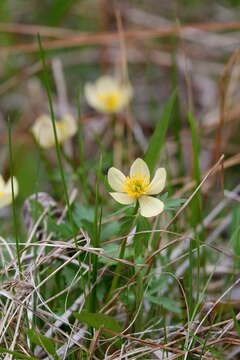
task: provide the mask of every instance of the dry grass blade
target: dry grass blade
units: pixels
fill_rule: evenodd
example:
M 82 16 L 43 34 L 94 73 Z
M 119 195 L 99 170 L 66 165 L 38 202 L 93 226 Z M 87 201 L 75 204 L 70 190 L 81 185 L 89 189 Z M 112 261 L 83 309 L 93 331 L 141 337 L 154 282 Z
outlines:
M 197 24 L 193 24 L 185 26 L 164 28 L 160 28 L 141 30 L 128 30 L 124 32 L 125 39 L 130 41 L 131 40 L 145 40 L 150 38 L 159 37 L 165 37 L 176 34 L 181 34 L 181 32 L 187 30 L 196 29 L 208 31 L 217 31 L 236 30 L 240 29 L 240 22 L 230 22 L 222 24 L 217 23 Z M 111 44 L 119 40 L 119 34 L 114 32 L 110 33 L 93 34 L 87 33 L 71 36 L 57 40 L 45 40 L 42 44 L 45 49 L 57 49 L 73 47 L 89 44 L 100 45 L 104 45 Z M 10 46 L 0 46 L 0 54 L 15 54 L 20 52 L 25 53 L 30 53 L 38 51 L 38 45 L 34 43 L 28 44 L 21 44 Z

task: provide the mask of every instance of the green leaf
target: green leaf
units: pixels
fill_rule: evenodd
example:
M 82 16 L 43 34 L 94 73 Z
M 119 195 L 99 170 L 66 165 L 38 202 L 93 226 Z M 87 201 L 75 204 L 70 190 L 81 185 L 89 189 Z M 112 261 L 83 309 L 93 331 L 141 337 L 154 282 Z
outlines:
M 149 295 L 153 296 L 154 294 L 159 293 L 163 290 L 167 288 L 168 284 L 167 286 L 169 280 L 169 276 L 164 274 L 162 274 L 159 279 L 153 278 L 151 281 L 149 285 L 148 294 Z
M 118 233 L 120 229 L 120 224 L 118 222 L 114 221 L 107 224 L 102 225 L 101 236 L 101 242 L 109 240 L 112 236 L 116 236 Z
M 168 211 L 176 210 L 178 208 L 183 204 L 185 203 L 186 199 L 180 198 L 174 198 L 172 199 L 168 199 L 164 202 L 165 206 L 165 208 L 164 209 Z
M 157 164 L 159 157 L 162 146 L 163 147 L 167 130 L 168 129 L 169 121 L 171 117 L 175 101 L 176 101 L 176 92 L 174 92 L 170 98 L 164 109 L 163 113 L 158 123 L 150 140 L 148 148 L 145 154 L 144 159 L 148 165 L 149 168 L 151 173 L 153 172 Z
M 141 234 L 136 234 L 134 237 L 134 244 L 135 258 L 145 253 L 145 251 L 148 245 L 148 241 L 151 235 L 151 226 L 148 220 L 145 218 L 141 216 L 137 218 L 137 225 L 136 232 L 144 232 Z M 144 234 L 145 231 L 149 231 L 145 233 Z
M 230 243 L 232 244 L 235 254 L 235 255 L 240 256 L 240 206 L 236 206 L 233 211 L 233 215 L 232 220 L 231 229 L 232 235 L 231 233 Z
M 235 254 L 239 256 L 240 254 L 240 224 L 235 230 L 232 235 L 230 239 L 230 241 L 234 249 Z
M 111 257 L 117 257 L 119 253 L 119 245 L 114 243 L 109 243 L 111 244 L 108 244 L 103 247 L 104 251 L 104 254 Z M 106 264 L 112 264 L 116 263 L 115 261 L 105 258 L 100 256 L 99 262 Z
M 49 215 L 48 220 L 48 231 L 51 232 L 55 232 L 56 237 L 59 238 L 66 238 L 64 239 L 74 236 L 75 231 L 72 230 L 70 224 L 66 223 L 57 224 L 56 220 L 52 218 Z
M 49 11 L 45 12 L 43 17 L 45 24 L 52 26 L 57 26 L 61 20 L 67 13 L 69 11 L 76 1 L 77 0 L 67 0 L 69 1 L 63 0 L 56 0 L 49 3 L 49 4 L 53 5 L 50 7 L 49 5 Z
M 193 161 L 194 159 L 193 166 L 194 177 L 196 180 L 197 184 L 199 184 L 201 180 L 200 161 L 199 162 L 200 156 L 200 147 L 198 133 L 197 129 L 196 124 L 191 114 L 188 114 L 188 119 L 191 131 L 192 144 L 193 150 Z
M 161 201 L 163 201 L 165 207 L 164 208 L 165 211 L 170 211 L 175 210 L 181 206 L 181 205 L 185 203 L 186 199 L 182 198 L 175 198 L 169 199 L 168 196 L 168 192 L 165 193 L 158 197 Z
M 196 188 L 200 183 L 201 179 L 200 158 L 200 147 L 197 126 L 196 128 L 196 123 L 193 118 L 191 114 L 188 114 L 188 119 L 191 131 L 192 146 L 193 154 L 193 176 L 196 182 Z M 198 224 L 202 222 L 202 201 L 201 190 L 199 190 L 195 195 L 190 204 L 191 210 L 191 215 L 190 219 L 191 225 L 195 228 Z
M 16 351 L 12 351 L 2 347 L 0 347 L 0 353 L 5 353 L 10 354 L 15 356 L 15 359 L 21 359 L 34 360 L 38 360 L 38 358 L 26 355 Z
M 94 328 L 100 329 L 98 328 L 103 327 L 106 329 L 117 332 L 121 332 L 122 331 L 122 327 L 120 325 L 116 320 L 109 316 L 104 314 L 98 313 L 91 313 L 83 311 L 84 312 L 78 313 L 74 313 L 74 316 L 79 320 Z
M 181 309 L 178 306 L 177 302 L 166 297 L 157 297 L 149 295 L 148 296 L 147 294 L 146 299 L 153 303 L 161 306 L 167 310 L 175 313 L 179 314 L 181 313 Z
M 50 339 L 43 335 L 34 331 L 33 329 L 29 329 L 27 333 L 31 341 L 32 342 L 37 345 L 42 347 L 48 353 L 55 356 L 56 355 L 55 346 L 54 342 Z
M 80 227 L 82 226 L 82 221 L 85 220 L 92 222 L 94 221 L 94 208 L 85 206 L 81 204 L 76 204 L 74 210 L 73 214 L 74 220 L 77 226 Z

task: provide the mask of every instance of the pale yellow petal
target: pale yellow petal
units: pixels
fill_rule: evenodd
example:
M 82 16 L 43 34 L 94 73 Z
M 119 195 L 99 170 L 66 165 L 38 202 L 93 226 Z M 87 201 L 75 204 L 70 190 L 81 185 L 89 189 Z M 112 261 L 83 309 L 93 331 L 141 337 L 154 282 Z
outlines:
M 123 191 L 123 186 L 126 179 L 125 175 L 119 170 L 114 167 L 111 167 L 108 171 L 108 180 L 109 184 L 113 190 L 121 192 Z
M 130 84 L 125 84 L 127 85 L 123 85 L 121 89 L 121 95 L 122 93 L 121 101 L 119 107 L 121 109 L 127 106 L 131 99 L 133 95 L 133 90 Z
M 55 145 L 55 141 L 53 129 L 51 119 L 50 117 L 46 115 L 42 115 L 36 120 L 32 128 L 32 132 L 36 140 L 42 148 L 49 148 Z M 57 135 L 59 136 L 58 132 Z
M 10 177 L 6 184 L 4 190 L 5 194 L 11 194 L 12 197 L 12 188 L 11 179 Z M 18 183 L 16 178 L 14 177 L 13 176 L 13 181 L 14 197 L 16 197 L 18 195 L 19 189 Z
M 160 200 L 151 196 L 145 196 L 145 195 L 139 198 L 140 211 L 140 214 L 145 217 L 149 217 L 156 216 L 161 213 L 164 209 L 164 203 Z
M 7 193 L 0 196 L 0 208 L 2 208 L 11 204 L 12 200 L 12 194 Z
M 0 176 L 0 192 L 4 191 L 5 183 L 3 178 L 1 174 Z
M 144 177 L 150 177 L 150 174 L 149 169 L 147 165 L 143 159 L 137 158 L 132 165 L 130 169 L 130 177 L 133 177 L 135 175 L 140 175 Z
M 133 92 L 132 88 L 129 83 L 122 84 L 119 79 L 108 75 L 100 77 L 95 83 L 87 83 L 84 89 L 86 98 L 89 104 L 90 105 L 97 110 L 104 113 L 116 113 L 122 110 L 129 102 L 132 96 Z
M 166 170 L 163 168 L 158 168 L 156 171 L 154 176 L 150 184 L 148 189 L 147 194 L 151 195 L 155 195 L 160 193 L 163 189 L 165 185 L 166 179 Z
M 120 84 L 118 80 L 118 79 L 115 78 L 108 75 L 105 75 L 101 77 L 96 81 L 96 91 L 99 93 L 109 93 L 118 91 L 120 88 Z
M 6 184 L 3 184 L 0 191 L 0 208 L 10 205 L 12 201 L 12 192 L 11 179 L 9 179 Z M 16 197 L 18 193 L 18 183 L 15 177 L 13 177 L 13 183 L 14 193 L 14 197 Z M 4 181 L 1 176 L 1 182 L 5 183 L 4 182 Z
M 128 205 L 133 203 L 137 200 L 136 199 L 124 193 L 111 192 L 110 194 L 115 200 L 121 204 Z
M 64 132 L 63 136 L 62 136 L 64 140 L 70 137 L 75 135 L 77 131 L 77 124 L 75 118 L 70 114 L 65 114 L 62 119 L 63 127 L 62 127 Z
M 85 96 L 87 101 L 89 105 L 99 111 L 104 112 L 105 108 L 104 109 L 104 104 L 100 101 L 99 100 L 99 96 L 95 85 L 88 83 L 87 83 L 84 88 Z

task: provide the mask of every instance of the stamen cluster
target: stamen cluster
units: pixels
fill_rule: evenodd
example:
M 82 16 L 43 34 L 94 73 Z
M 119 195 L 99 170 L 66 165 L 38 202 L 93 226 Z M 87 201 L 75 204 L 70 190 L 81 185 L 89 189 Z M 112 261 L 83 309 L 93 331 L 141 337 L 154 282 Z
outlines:
M 123 186 L 123 190 L 130 196 L 135 197 L 133 198 L 138 198 L 143 195 L 147 193 L 149 184 L 149 177 L 139 175 L 138 173 L 131 178 L 132 177 L 126 177 L 126 180 L 124 185 Z

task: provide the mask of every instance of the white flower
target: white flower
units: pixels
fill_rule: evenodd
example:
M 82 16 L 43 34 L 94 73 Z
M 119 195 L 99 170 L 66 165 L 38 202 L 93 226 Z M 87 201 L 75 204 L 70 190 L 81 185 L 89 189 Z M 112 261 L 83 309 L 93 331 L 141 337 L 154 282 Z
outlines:
M 150 181 L 150 173 L 147 165 L 141 158 L 137 158 L 132 165 L 130 169 L 130 176 L 126 177 L 122 172 L 114 167 L 111 167 L 108 172 L 108 181 L 110 185 L 115 192 L 111 192 L 110 195 L 118 202 L 125 205 L 134 203 L 138 200 L 140 208 L 140 214 L 145 217 L 151 217 L 160 214 L 164 209 L 164 203 L 160 200 L 149 195 L 155 195 L 160 193 L 164 188 L 166 180 L 166 170 L 163 168 L 158 168 L 151 182 Z
M 49 148 L 55 146 L 55 140 L 53 128 L 52 123 L 50 116 L 46 115 L 42 115 L 37 118 L 31 130 L 36 140 L 42 148 Z M 77 125 L 75 119 L 69 114 L 65 114 L 61 120 L 55 122 L 58 141 L 61 143 L 71 137 L 76 133 L 77 129 Z
M 0 174 L 0 208 L 2 208 L 6 206 L 11 204 L 12 200 L 12 194 L 11 179 L 10 179 L 5 183 L 3 178 Z M 18 193 L 18 185 L 17 181 L 15 177 L 13 177 L 13 181 L 14 197 L 16 197 Z
M 93 84 L 88 82 L 85 86 L 85 95 L 88 102 L 92 107 L 101 112 L 106 113 L 116 113 L 120 112 L 123 108 L 127 106 L 133 95 L 133 91 L 131 85 L 128 83 L 123 84 L 117 79 L 113 77 L 107 76 L 102 76 Z

